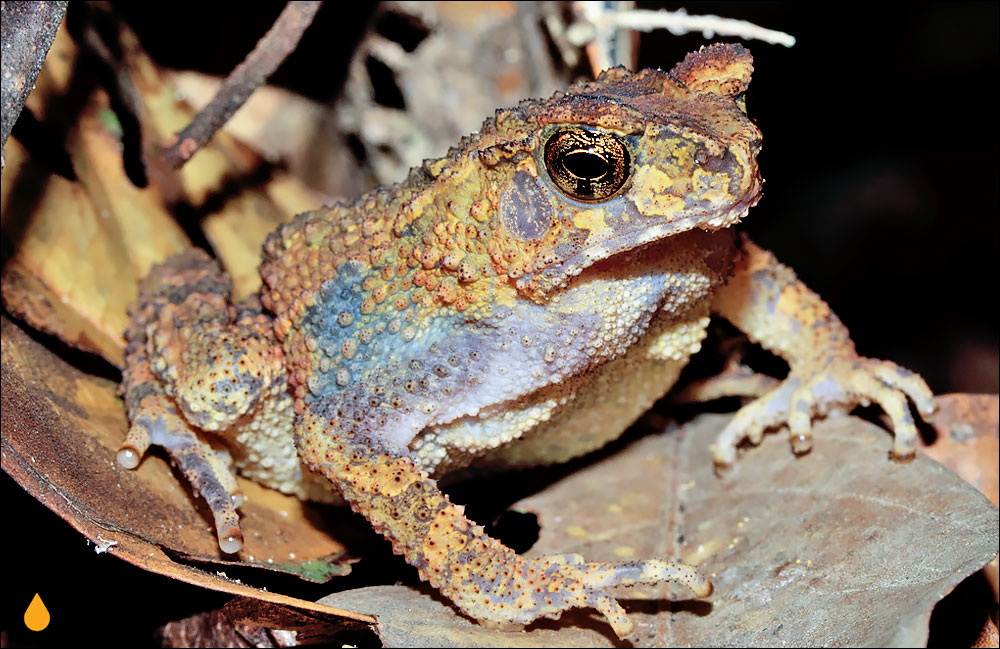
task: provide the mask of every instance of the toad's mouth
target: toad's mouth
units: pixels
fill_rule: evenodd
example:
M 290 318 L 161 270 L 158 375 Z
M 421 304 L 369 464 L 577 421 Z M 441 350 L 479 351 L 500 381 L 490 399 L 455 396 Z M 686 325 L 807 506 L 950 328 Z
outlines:
M 732 226 L 741 221 L 758 201 L 760 196 L 759 192 L 755 192 L 720 210 L 695 212 L 668 222 L 649 224 L 651 217 L 637 216 L 637 228 L 594 243 L 560 260 L 553 261 L 532 273 L 526 274 L 517 280 L 517 289 L 525 291 L 536 291 L 544 295 L 566 286 L 571 279 L 600 261 L 697 228 L 708 231 L 718 231 Z

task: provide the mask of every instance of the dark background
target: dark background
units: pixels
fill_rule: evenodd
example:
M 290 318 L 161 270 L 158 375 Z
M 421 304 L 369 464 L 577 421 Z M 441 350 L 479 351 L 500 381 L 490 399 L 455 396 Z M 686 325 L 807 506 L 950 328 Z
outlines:
M 740 18 L 796 36 L 794 48 L 748 42 L 756 64 L 747 99 L 748 112 L 762 130 L 764 143 L 759 162 L 765 180 L 764 197 L 742 226 L 755 241 L 772 251 L 828 302 L 849 328 L 861 354 L 894 360 L 921 373 L 935 392 L 998 392 L 998 329 L 995 280 L 1000 229 L 997 109 L 994 88 L 998 79 L 998 5 L 994 3 L 888 4 L 843 5 L 818 11 L 809 4 L 698 3 L 688 11 Z M 655 34 L 643 38 L 640 65 L 667 67 L 701 42 L 700 35 L 671 38 Z
M 684 4 L 689 13 L 724 15 L 793 34 L 799 42 L 792 48 L 750 41 L 756 70 L 747 98 L 748 112 L 765 134 L 760 163 L 766 181 L 763 198 L 744 224 L 753 239 L 773 252 L 826 300 L 849 327 L 861 354 L 891 359 L 921 373 L 935 392 L 998 392 L 998 334 L 994 264 L 1000 252 L 997 105 L 993 95 L 998 79 L 998 3 L 981 3 L 816 5 L 809 3 L 722 3 Z M 95 555 L 84 539 L 5 476 L 0 478 L 6 517 L 2 626 L 5 645 L 40 645 L 95 639 L 108 644 L 154 642 L 150 632 L 165 622 L 222 605 L 230 598 L 148 574 L 108 555 Z M 157 62 L 166 66 L 226 75 L 269 27 L 284 4 L 271 2 L 253 6 L 233 2 L 190 4 L 117 3 Z M 273 81 L 324 102 L 335 98 L 346 63 L 372 12 L 372 8 L 328 3 Z M 707 41 L 699 35 L 676 36 L 660 31 L 642 36 L 639 65 L 668 68 Z M 41 592 L 53 615 L 52 626 L 37 635 L 25 630 L 20 617 L 35 591 Z M 319 598 L 328 587 L 297 586 L 299 596 Z M 483 510 L 494 515 L 505 507 L 502 501 Z M 368 569 L 364 560 L 355 568 L 360 579 Z

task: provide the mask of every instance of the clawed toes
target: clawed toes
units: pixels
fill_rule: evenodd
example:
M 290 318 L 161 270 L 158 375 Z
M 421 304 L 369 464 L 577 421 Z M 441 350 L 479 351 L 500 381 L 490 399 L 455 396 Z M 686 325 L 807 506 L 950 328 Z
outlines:
M 936 406 L 932 392 L 918 375 L 887 361 L 855 357 L 837 359 L 813 371 L 803 368 L 793 373 L 775 390 L 740 409 L 719 436 L 712 450 L 716 474 L 721 476 L 731 467 L 735 459 L 737 445 L 745 439 L 754 444 L 759 442 L 763 429 L 788 424 L 790 448 L 795 455 L 807 454 L 812 448 L 811 420 L 838 412 L 847 412 L 859 405 L 877 404 L 889 415 L 895 437 L 894 448 L 890 455 L 896 461 L 907 461 L 913 458 L 918 433 L 907 400 L 911 399 L 923 415 L 933 412 Z

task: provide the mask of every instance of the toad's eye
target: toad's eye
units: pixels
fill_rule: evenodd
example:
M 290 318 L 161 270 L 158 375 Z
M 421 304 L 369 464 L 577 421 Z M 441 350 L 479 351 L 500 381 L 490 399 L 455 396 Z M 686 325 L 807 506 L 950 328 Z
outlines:
M 564 128 L 554 133 L 545 144 L 544 154 L 546 170 L 556 186 L 569 197 L 582 201 L 601 201 L 613 196 L 625 185 L 630 173 L 630 158 L 627 148 L 621 139 L 613 135 L 579 128 Z

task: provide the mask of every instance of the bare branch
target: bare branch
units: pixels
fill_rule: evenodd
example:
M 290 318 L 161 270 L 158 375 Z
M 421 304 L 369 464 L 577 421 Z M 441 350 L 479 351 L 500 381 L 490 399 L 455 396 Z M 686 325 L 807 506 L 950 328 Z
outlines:
M 36 79 L 67 8 L 67 2 L 3 2 L 0 8 L 0 29 L 3 45 L 2 70 L 0 77 L 0 132 L 2 139 L 0 146 L 4 146 L 29 94 L 34 87 Z M 4 158 L 0 147 L 0 171 L 2 170 Z
M 734 36 L 744 39 L 752 39 L 792 47 L 795 43 L 795 37 L 780 31 L 767 29 L 746 21 L 721 17 L 714 15 L 689 15 L 683 8 L 676 11 L 635 9 L 619 10 L 602 2 L 580 1 L 573 4 L 580 21 L 570 26 L 567 32 L 568 40 L 577 45 L 603 43 L 609 39 L 615 29 L 627 29 L 647 32 L 656 29 L 666 29 L 676 36 L 699 31 L 708 39 L 718 36 Z M 591 57 L 595 73 L 601 69 L 628 62 L 619 60 L 603 50 L 614 49 L 604 44 Z
M 272 27 L 241 64 L 237 66 L 220 87 L 215 96 L 176 137 L 176 141 L 164 152 L 164 158 L 171 167 L 179 168 L 198 151 L 221 126 L 238 110 L 249 97 L 277 68 L 295 48 L 305 30 L 311 23 L 322 2 L 317 0 L 305 2 L 290 1 Z
M 705 38 L 712 38 L 716 35 L 727 36 L 735 36 L 745 39 L 752 39 L 792 47 L 795 43 L 795 37 L 784 32 L 764 28 L 747 21 L 720 17 L 713 15 L 688 15 L 683 9 L 673 12 L 662 10 L 657 11 L 638 9 L 617 14 L 613 22 L 618 26 L 643 31 L 664 28 L 676 35 L 697 31 L 703 32 Z

